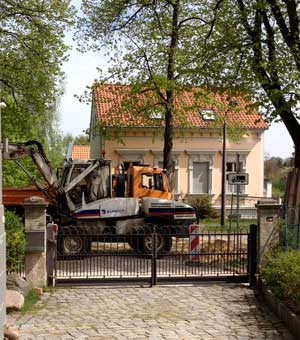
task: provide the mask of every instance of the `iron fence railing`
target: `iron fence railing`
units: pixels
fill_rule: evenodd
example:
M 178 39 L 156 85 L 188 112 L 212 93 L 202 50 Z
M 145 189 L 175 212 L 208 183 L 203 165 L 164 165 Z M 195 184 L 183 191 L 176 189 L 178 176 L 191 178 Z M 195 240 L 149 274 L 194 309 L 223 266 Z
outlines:
M 229 281 L 248 282 L 254 267 L 254 262 L 249 260 L 256 254 L 255 246 L 256 242 L 256 225 L 248 232 L 222 232 L 210 231 L 202 232 L 197 230 L 193 234 L 189 233 L 183 234 L 169 233 L 164 230 L 157 230 L 150 232 L 138 232 L 124 235 L 85 233 L 80 229 L 73 228 L 72 230 L 61 232 L 58 236 L 54 275 L 56 283 L 67 282 L 118 280 L 129 281 L 145 281 L 154 284 L 165 281 L 225 280 Z
M 230 229 L 244 230 L 246 226 L 257 223 L 257 203 L 266 201 L 270 202 L 279 203 L 279 200 L 270 198 L 254 196 L 250 196 L 243 194 L 238 195 L 234 194 L 226 196 L 226 207 L 225 211 L 226 221 L 225 220 L 226 226 Z M 221 206 L 218 205 L 213 207 L 220 216 L 222 207 Z
M 281 224 L 281 239 L 284 246 L 286 250 L 292 249 L 296 249 L 300 250 L 300 207 L 288 207 L 284 206 L 282 210 L 281 215 L 282 219 Z
M 24 253 L 15 255 L 14 253 L 14 257 L 12 258 L 10 253 L 8 251 L 7 254 L 7 263 L 6 270 L 7 274 L 17 274 L 23 278 L 27 277 L 26 276 L 25 271 L 25 257 Z

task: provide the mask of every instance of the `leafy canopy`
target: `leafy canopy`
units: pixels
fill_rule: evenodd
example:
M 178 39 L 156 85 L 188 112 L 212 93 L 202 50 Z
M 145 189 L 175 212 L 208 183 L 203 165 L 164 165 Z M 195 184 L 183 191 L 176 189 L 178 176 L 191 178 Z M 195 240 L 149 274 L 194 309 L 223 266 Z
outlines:
M 99 1 L 83 0 L 82 5 L 83 16 L 79 18 L 77 35 L 82 51 L 92 50 L 97 51 L 105 49 L 109 60 L 109 66 L 107 70 L 100 70 L 99 84 L 108 82 L 132 85 L 131 99 L 138 94 L 148 95 L 155 99 L 149 106 L 149 101 L 127 101 L 123 103 L 126 109 L 131 109 L 139 114 L 143 111 L 146 115 L 155 109 L 164 113 L 165 118 L 164 141 L 164 167 L 170 170 L 170 154 L 172 149 L 173 127 L 174 115 L 183 122 L 185 110 L 192 108 L 182 107 L 180 111 L 174 104 L 182 90 L 190 90 L 191 86 L 200 86 L 209 91 L 203 91 L 201 96 L 195 98 L 196 103 L 208 99 L 211 88 L 215 89 L 222 83 L 218 81 L 223 73 L 230 73 L 231 69 L 225 61 L 217 59 L 218 55 L 215 49 L 207 47 L 213 33 L 213 28 L 221 2 L 193 0 L 156 1 L 144 0 L 134 1 L 106 0 Z M 213 74 L 208 67 L 212 60 L 217 60 Z M 211 81 L 216 74 L 218 79 Z M 227 28 L 233 30 L 228 23 Z M 237 75 L 232 73 L 232 79 Z M 223 91 L 219 86 L 217 91 Z M 231 82 L 232 89 L 235 84 Z
M 2 112 L 2 137 L 14 141 L 22 142 L 31 139 L 35 139 L 41 142 L 49 153 L 59 162 L 56 156 L 59 152 L 62 137 L 59 132 L 57 111 L 58 99 L 62 91 L 62 84 L 63 74 L 61 70 L 61 65 L 66 59 L 67 46 L 63 42 L 65 30 L 72 24 L 74 13 L 69 0 L 54 1 L 48 0 L 43 1 L 33 0 L 1 0 L 0 5 L 0 37 L 1 41 L 0 54 L 1 73 L 0 77 L 1 99 L 7 106 Z M 4 162 L 4 185 L 21 185 L 25 183 L 13 162 Z

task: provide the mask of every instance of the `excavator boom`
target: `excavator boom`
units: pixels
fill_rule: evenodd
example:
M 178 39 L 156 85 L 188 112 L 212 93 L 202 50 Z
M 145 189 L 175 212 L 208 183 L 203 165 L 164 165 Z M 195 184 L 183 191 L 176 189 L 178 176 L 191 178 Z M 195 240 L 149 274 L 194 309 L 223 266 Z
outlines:
M 23 143 L 9 143 L 8 140 L 4 140 L 4 142 L 0 144 L 2 151 L 2 155 L 4 160 L 14 160 L 29 177 L 39 190 L 46 191 L 51 190 L 51 196 L 57 197 L 63 194 L 64 192 L 63 188 L 60 185 L 57 176 L 52 168 L 50 163 L 45 154 L 41 144 L 36 141 L 30 141 Z M 47 184 L 46 188 L 44 187 L 32 176 L 30 174 L 19 161 L 21 159 L 27 157 L 31 157 L 34 163 L 45 180 Z

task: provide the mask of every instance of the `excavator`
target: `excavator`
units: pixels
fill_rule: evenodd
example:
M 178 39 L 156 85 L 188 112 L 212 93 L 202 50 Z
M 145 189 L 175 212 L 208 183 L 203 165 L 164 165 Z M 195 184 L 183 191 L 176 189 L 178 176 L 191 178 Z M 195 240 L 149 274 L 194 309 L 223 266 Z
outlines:
M 91 250 L 92 234 L 103 235 L 103 239 L 108 235 L 115 235 L 115 241 L 119 235 L 128 235 L 127 241 L 134 251 L 143 254 L 152 254 L 153 248 L 151 233 L 156 232 L 156 248 L 158 253 L 169 253 L 172 243 L 172 235 L 188 235 L 188 226 L 196 221 L 196 214 L 194 208 L 182 202 L 172 200 L 170 188 L 165 170 L 147 165 L 130 166 L 127 171 L 121 166 L 112 175 L 111 161 L 103 158 L 87 160 L 77 160 L 67 159 L 61 171 L 54 171 L 40 143 L 36 141 L 30 141 L 22 143 L 11 143 L 5 140 L 0 144 L 3 160 L 14 160 L 36 186 L 42 192 L 52 201 L 55 208 L 53 216 L 53 220 L 58 226 L 57 244 L 58 252 L 64 256 L 85 253 Z M 23 165 L 19 160 L 25 157 L 30 157 L 43 178 L 42 182 L 37 180 Z

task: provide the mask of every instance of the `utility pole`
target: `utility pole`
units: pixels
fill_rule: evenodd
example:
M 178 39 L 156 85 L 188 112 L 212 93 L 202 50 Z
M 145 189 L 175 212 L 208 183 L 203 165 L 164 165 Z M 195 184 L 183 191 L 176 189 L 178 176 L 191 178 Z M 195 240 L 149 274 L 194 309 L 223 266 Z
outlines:
M 226 122 L 224 119 L 223 128 L 223 144 L 222 163 L 222 182 L 221 201 L 221 219 L 220 223 L 222 227 L 223 226 L 225 225 L 226 211 L 226 137 L 227 129 Z
M 239 231 L 239 223 L 240 207 L 240 186 L 238 183 L 236 187 L 237 189 L 237 227 Z M 238 175 L 241 171 L 240 166 L 240 156 L 237 152 L 236 159 L 236 172 Z
M 2 148 L 0 145 L 0 339 L 4 339 L 4 328 L 6 321 L 6 308 L 5 304 L 6 282 L 6 236 L 4 226 L 4 210 L 2 202 Z M 1 84 L 0 86 L 0 142 L 1 140 L 1 109 L 6 107 L 5 103 L 1 101 Z

